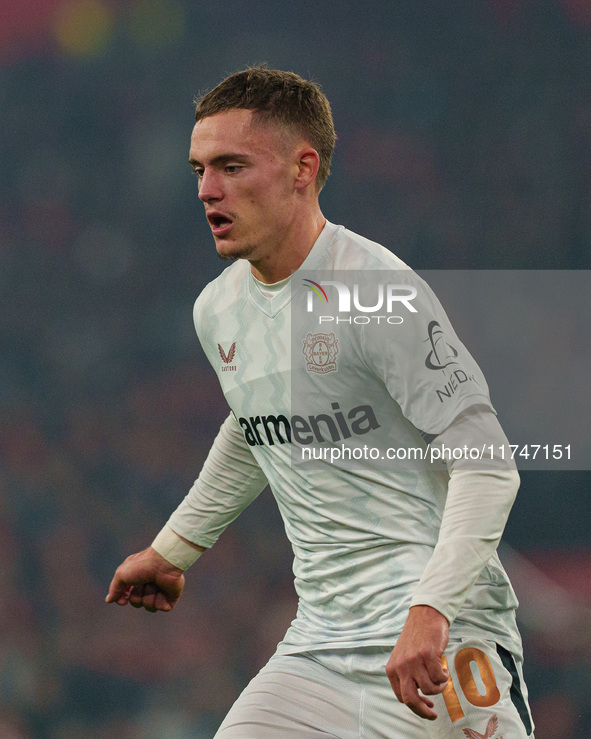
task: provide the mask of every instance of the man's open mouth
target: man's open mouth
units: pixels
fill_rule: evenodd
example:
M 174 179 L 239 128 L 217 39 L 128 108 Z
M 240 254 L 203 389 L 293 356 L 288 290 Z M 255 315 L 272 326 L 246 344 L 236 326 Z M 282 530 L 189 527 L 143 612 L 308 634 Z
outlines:
M 228 232 L 233 224 L 232 219 L 222 213 L 207 213 L 207 218 L 212 230 L 213 234 L 217 236 L 223 235 Z

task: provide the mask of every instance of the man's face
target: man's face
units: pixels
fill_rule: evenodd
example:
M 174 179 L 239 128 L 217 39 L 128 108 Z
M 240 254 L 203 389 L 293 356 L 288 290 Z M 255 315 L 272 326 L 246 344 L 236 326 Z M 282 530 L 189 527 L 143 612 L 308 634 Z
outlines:
M 252 261 L 263 259 L 275 248 L 283 233 L 292 226 L 295 215 L 295 193 L 292 182 L 297 173 L 296 140 L 275 126 L 258 123 L 250 110 L 232 109 L 203 119 L 196 123 L 191 137 L 190 162 L 199 177 L 199 197 L 204 203 L 206 215 L 211 227 L 218 253 L 223 258 L 246 258 Z

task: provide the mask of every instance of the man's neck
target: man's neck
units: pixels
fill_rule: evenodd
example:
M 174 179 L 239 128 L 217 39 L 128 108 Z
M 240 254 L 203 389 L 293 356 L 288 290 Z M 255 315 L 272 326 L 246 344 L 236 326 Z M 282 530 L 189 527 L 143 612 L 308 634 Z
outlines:
M 311 217 L 296 224 L 294 238 L 288 245 L 278 246 L 277 250 L 263 259 L 250 262 L 253 275 L 263 283 L 272 284 L 280 281 L 289 276 L 300 267 L 308 255 L 324 227 L 326 220 L 318 207 Z

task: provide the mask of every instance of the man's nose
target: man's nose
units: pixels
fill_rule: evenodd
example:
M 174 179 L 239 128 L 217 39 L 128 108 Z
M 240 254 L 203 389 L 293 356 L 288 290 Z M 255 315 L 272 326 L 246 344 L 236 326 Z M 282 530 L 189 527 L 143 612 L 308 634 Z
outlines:
M 198 197 L 204 202 L 209 202 L 222 199 L 223 193 L 219 179 L 219 175 L 215 172 L 211 170 L 205 169 L 201 175 L 199 185 L 199 190 Z

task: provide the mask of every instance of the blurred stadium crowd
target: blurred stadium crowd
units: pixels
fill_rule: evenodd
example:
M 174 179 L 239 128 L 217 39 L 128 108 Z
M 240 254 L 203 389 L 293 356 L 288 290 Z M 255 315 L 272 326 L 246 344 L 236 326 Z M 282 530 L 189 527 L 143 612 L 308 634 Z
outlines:
M 386 245 L 417 269 L 590 269 L 591 256 L 591 1 L 579 0 L 324 1 L 203 3 L 185 0 L 4 0 L 0 13 L 0 293 L 0 583 L 0 739 L 209 738 L 241 686 L 267 659 L 295 612 L 289 549 L 268 490 L 190 571 L 184 601 L 168 616 L 103 605 L 112 572 L 124 556 L 147 545 L 193 481 L 226 410 L 216 381 L 199 350 L 190 319 L 194 297 L 221 270 L 186 161 L 194 95 L 234 70 L 262 61 L 318 79 L 332 102 L 339 139 L 331 178 L 321 199 L 326 216 Z M 591 735 L 591 562 L 589 476 L 584 473 L 527 473 L 507 533 L 506 562 L 521 600 L 527 672 L 538 739 L 582 739 Z M 545 357 L 552 362 L 552 336 Z

